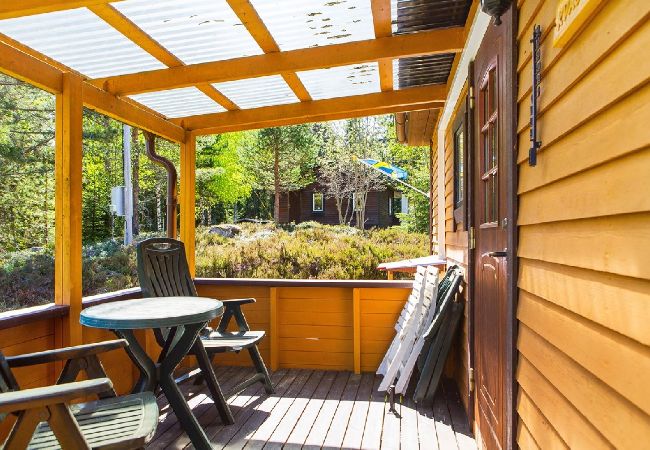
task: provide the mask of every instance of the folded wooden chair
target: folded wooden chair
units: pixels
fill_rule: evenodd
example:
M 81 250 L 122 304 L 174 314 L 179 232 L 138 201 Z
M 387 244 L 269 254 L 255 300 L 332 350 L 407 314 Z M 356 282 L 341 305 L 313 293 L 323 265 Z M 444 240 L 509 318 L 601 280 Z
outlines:
M 196 357 L 202 373 L 222 420 L 227 423 L 233 423 L 234 421 L 213 370 L 212 360 L 216 354 L 226 352 L 238 352 L 247 349 L 258 373 L 234 387 L 229 396 L 236 394 L 255 383 L 261 381 L 267 393 L 272 394 L 274 390 L 267 370 L 258 348 L 258 344 L 265 335 L 265 331 L 251 331 L 240 305 L 255 303 L 255 298 L 245 298 L 243 299 L 218 299 L 224 303 L 225 311 L 216 330 L 209 328 L 205 330 L 189 354 Z M 197 291 L 190 275 L 183 242 L 168 238 L 152 238 L 137 244 L 137 256 L 138 274 L 143 297 L 197 296 Z M 228 331 L 229 322 L 234 318 L 238 328 L 237 332 Z M 155 335 L 161 346 L 165 343 L 160 329 Z
M 157 427 L 159 410 L 154 395 L 149 392 L 118 397 L 99 360 L 97 354 L 127 346 L 126 340 L 117 340 L 9 357 L 0 354 L 0 423 L 10 414 L 16 415 L 16 420 L 4 445 L 4 450 L 25 449 L 129 449 L 142 448 L 151 440 Z M 12 372 L 12 368 L 55 362 L 65 360 L 65 365 L 56 385 L 21 390 Z M 100 400 L 70 405 L 72 401 L 95 395 Z M 85 372 L 89 380 L 73 382 L 81 371 Z
M 411 293 L 401 312 L 395 327 L 396 334 L 376 374 L 385 375 L 378 388 L 379 391 L 387 391 L 402 394 L 402 390 L 396 389 L 396 381 L 409 377 L 416 361 L 412 359 L 412 364 L 408 365 L 413 353 L 419 353 L 419 349 L 414 348 L 420 334 L 424 332 L 428 326 L 432 301 L 434 310 L 438 281 L 438 270 L 432 266 L 418 266 Z
M 440 283 L 437 296 L 435 317 L 422 337 L 423 345 L 417 360 L 417 364 L 420 374 L 413 396 L 414 402 L 432 404 L 456 330 L 463 312 L 463 303 L 456 301 L 463 279 L 461 269 L 457 266 L 451 266 Z

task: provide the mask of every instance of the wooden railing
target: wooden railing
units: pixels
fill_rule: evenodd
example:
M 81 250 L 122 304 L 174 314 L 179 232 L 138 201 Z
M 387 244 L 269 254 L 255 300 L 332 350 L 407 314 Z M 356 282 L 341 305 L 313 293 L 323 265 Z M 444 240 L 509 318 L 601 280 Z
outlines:
M 256 297 L 257 303 L 245 306 L 245 314 L 252 328 L 266 331 L 268 335 L 261 345 L 262 355 L 272 369 L 285 368 L 309 368 L 334 370 L 375 371 L 394 334 L 394 324 L 412 287 L 411 281 L 364 281 L 237 279 L 197 279 L 196 284 L 199 295 L 216 298 Z M 64 318 L 68 315 L 69 307 L 52 304 L 0 314 L 0 348 L 5 355 L 28 353 L 59 347 Z M 102 355 L 101 360 L 119 393 L 129 392 L 139 374 L 124 351 L 118 350 Z M 61 368 L 52 364 L 14 369 L 21 388 L 27 388 L 53 384 Z M 140 288 L 133 288 L 84 298 L 83 307 L 141 297 Z M 83 327 L 82 337 L 84 344 L 115 338 L 113 334 L 105 330 Z M 250 365 L 248 353 L 219 355 L 215 364 L 230 365 Z M 144 348 L 154 356 L 159 350 L 151 331 L 136 334 Z M 0 426 L 0 442 L 8 431 L 12 421 L 6 419 Z M 187 370 L 195 365 L 189 358 L 182 369 Z
M 200 295 L 217 298 L 255 297 L 258 303 L 247 305 L 245 314 L 252 328 L 267 331 L 269 338 L 262 343 L 260 350 L 272 369 L 285 368 L 312 368 L 338 370 L 375 371 L 394 334 L 394 323 L 412 287 L 411 281 L 351 281 L 196 279 L 196 285 Z M 219 360 L 232 364 L 248 364 L 248 355 L 226 355 Z
M 266 330 L 268 336 L 261 345 L 262 353 L 270 368 L 312 368 L 338 370 L 375 371 L 394 334 L 393 326 L 412 286 L 411 281 L 365 281 L 238 279 L 196 279 L 199 295 L 216 298 L 256 297 L 257 303 L 245 306 L 245 313 L 252 329 Z M 68 307 L 53 304 L 0 314 L 0 348 L 7 356 L 58 347 L 62 319 L 68 315 Z M 102 360 L 118 391 L 127 392 L 137 378 L 137 371 L 123 351 L 114 351 L 103 356 Z M 16 370 L 20 385 L 24 388 L 50 384 L 54 382 L 59 369 L 52 364 L 40 367 Z M 84 298 L 83 307 L 141 297 L 140 289 L 136 288 Z M 83 340 L 86 343 L 115 338 L 113 334 L 103 330 L 83 328 Z M 250 362 L 247 354 L 228 354 L 217 358 L 217 364 L 232 365 L 246 365 Z M 157 348 L 152 333 L 141 332 L 138 336 L 149 353 L 156 354 Z

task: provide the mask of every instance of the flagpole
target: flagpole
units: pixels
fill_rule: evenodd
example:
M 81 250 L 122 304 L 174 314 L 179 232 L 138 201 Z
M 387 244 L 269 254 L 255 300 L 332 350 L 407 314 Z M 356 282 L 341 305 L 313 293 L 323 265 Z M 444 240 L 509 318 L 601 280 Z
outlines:
M 394 181 L 395 181 L 423 195 L 428 198 L 430 198 L 429 193 L 423 191 L 410 184 L 396 178 L 391 177 L 390 175 L 378 168 L 357 157 L 353 158 L 370 168 L 378 172 Z

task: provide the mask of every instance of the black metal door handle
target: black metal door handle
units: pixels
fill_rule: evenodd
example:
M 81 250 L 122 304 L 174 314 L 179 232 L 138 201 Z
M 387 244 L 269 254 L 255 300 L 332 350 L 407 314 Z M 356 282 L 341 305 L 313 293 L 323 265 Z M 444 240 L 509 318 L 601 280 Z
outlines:
M 489 252 L 488 251 L 487 256 L 498 258 L 496 257 L 507 257 L 507 251 L 491 251 L 493 252 Z

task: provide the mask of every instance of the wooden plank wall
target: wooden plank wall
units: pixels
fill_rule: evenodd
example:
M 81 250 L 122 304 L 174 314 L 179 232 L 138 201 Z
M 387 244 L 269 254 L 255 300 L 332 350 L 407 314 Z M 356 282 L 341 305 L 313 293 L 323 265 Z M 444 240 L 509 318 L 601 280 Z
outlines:
M 252 329 L 267 331 L 268 335 L 260 347 L 262 356 L 270 367 L 277 360 L 277 368 L 302 368 L 332 370 L 354 370 L 354 290 L 358 289 L 360 306 L 359 311 L 360 367 L 361 371 L 375 371 L 394 336 L 394 324 L 410 292 L 408 288 L 298 287 L 283 287 L 261 286 L 253 287 L 206 285 L 197 285 L 199 295 L 225 299 L 230 298 L 255 297 L 258 303 L 245 306 L 245 314 Z M 238 365 L 251 365 L 248 353 L 220 355 L 216 359 L 217 364 Z M 275 308 L 275 324 L 272 323 L 272 308 Z M 277 337 L 273 338 L 274 330 Z
M 642 448 L 650 443 L 650 328 L 648 324 L 650 313 L 650 201 L 647 184 L 650 179 L 650 59 L 647 54 L 650 41 L 650 4 L 647 0 L 607 1 L 575 39 L 561 49 L 552 46 L 557 0 L 519 0 L 518 44 L 519 236 L 519 320 L 517 381 L 518 443 L 523 448 Z M 529 41 L 533 25 L 540 24 L 543 32 L 539 129 L 542 145 L 536 168 L 528 165 L 531 66 Z
M 394 326 L 401 310 L 410 292 L 407 282 L 394 282 L 400 287 L 321 287 L 223 286 L 198 284 L 199 295 L 225 299 L 255 297 L 258 302 L 244 307 L 247 319 L 252 329 L 267 331 L 268 336 L 260 345 L 261 354 L 269 367 L 272 360 L 271 343 L 277 341 L 275 350 L 279 368 L 300 368 L 334 370 L 355 370 L 355 334 L 358 340 L 358 368 L 362 371 L 375 372 L 395 333 Z M 48 318 L 0 330 L 0 349 L 6 356 L 55 349 L 55 326 L 57 319 Z M 101 355 L 102 362 L 118 393 L 128 393 L 138 377 L 138 372 L 124 351 L 118 350 Z M 52 385 L 58 375 L 58 369 L 52 364 L 14 370 L 21 388 Z M 117 339 L 111 332 L 83 327 L 83 342 L 88 343 Z M 225 354 L 217 357 L 216 363 L 223 365 L 252 365 L 246 352 L 241 354 Z M 138 333 L 139 342 L 155 358 L 159 350 L 151 331 Z M 0 443 L 5 438 L 13 422 L 10 417 L 0 424 Z M 271 326 L 271 296 L 275 295 L 277 325 Z M 196 365 L 189 359 L 180 369 L 186 370 Z M 124 298 L 138 298 L 140 292 L 122 296 Z
M 270 332 L 270 289 L 267 287 L 248 287 L 230 286 L 196 285 L 199 295 L 218 299 L 241 298 L 246 298 L 251 297 L 256 298 L 257 302 L 253 304 L 248 304 L 243 307 L 244 313 L 251 329 Z M 245 354 L 241 354 L 237 355 L 232 353 L 218 356 L 216 359 L 217 364 L 238 365 L 250 365 L 250 360 L 246 351 Z M 270 360 L 270 343 L 268 338 L 260 342 L 260 351 L 265 361 L 269 364 Z
M 438 219 L 438 145 L 437 132 L 434 132 L 430 149 L 430 194 L 431 198 L 430 205 L 430 225 L 429 229 L 430 233 L 430 245 L 431 254 L 438 254 L 439 251 L 437 239 Z
M 454 167 L 454 152 L 453 143 L 454 128 L 450 125 L 445 134 L 444 149 L 445 153 L 444 157 L 445 165 L 444 171 L 445 213 L 445 245 L 447 262 L 448 266 L 457 265 L 462 269 L 467 280 L 468 254 L 468 233 L 454 223 L 453 205 L 454 189 L 453 171 Z M 455 358 L 448 362 L 448 372 L 450 369 L 456 381 L 466 410 L 468 410 L 469 382 L 469 364 L 468 309 L 465 307 L 461 325 L 460 332 L 454 344 L 457 350 L 451 352 L 450 358 Z M 463 88 L 454 109 L 450 123 L 454 123 L 467 93 L 467 83 Z M 467 290 L 463 289 L 461 293 L 462 297 L 466 301 Z
M 54 348 L 55 319 L 45 319 L 11 328 L 0 329 L 0 349 L 5 356 L 9 356 L 45 350 Z M 54 364 L 45 364 L 37 366 L 15 369 L 14 373 L 21 388 L 25 388 L 46 386 L 54 383 L 55 377 Z M 9 416 L 0 423 L 0 443 L 5 438 L 13 424 L 13 417 Z

